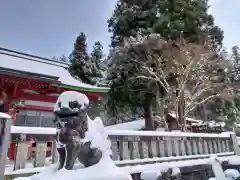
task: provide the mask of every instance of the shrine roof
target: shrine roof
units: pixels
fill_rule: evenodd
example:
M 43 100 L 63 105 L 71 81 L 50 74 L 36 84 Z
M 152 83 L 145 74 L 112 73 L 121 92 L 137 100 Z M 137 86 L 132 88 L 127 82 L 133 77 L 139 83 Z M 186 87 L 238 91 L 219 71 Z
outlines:
M 37 56 L 32 55 L 19 52 L 3 48 L 0 47 L 0 68 L 3 68 L 15 71 L 19 71 L 38 74 L 42 74 L 44 76 L 48 76 L 55 77 L 61 82 L 62 86 L 71 89 L 90 92 L 100 92 L 104 93 L 108 92 L 109 88 L 103 87 L 97 87 L 87 84 L 84 83 L 77 79 L 72 76 L 71 75 L 68 70 L 69 66 L 69 64 L 65 62 L 62 62 L 55 60 L 44 58 Z

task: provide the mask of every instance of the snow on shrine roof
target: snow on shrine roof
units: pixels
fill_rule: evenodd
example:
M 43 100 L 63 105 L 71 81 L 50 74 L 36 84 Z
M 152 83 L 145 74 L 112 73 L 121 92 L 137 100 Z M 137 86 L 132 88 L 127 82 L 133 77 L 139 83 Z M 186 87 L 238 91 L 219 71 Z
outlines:
M 69 64 L 67 63 L 49 59 L 18 52 L 10 50 L 3 48 L 0 47 L 0 67 L 9 69 L 32 73 L 42 74 L 45 75 L 57 77 L 60 82 L 66 87 L 70 89 L 86 91 L 91 92 L 101 92 L 106 93 L 109 89 L 110 88 L 101 87 L 97 87 L 86 84 L 72 77 L 68 70 L 69 66 Z

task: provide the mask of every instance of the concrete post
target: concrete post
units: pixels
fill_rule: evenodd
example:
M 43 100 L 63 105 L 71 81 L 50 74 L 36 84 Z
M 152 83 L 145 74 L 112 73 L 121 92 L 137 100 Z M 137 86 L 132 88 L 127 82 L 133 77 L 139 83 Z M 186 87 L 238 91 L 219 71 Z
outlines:
M 235 155 L 240 156 L 240 147 L 239 147 L 237 138 L 236 134 L 232 134 L 230 135 L 231 137 L 231 141 L 232 145 Z
M 4 180 L 4 176 L 5 172 L 6 161 L 8 150 L 8 145 L 10 137 L 11 132 L 11 128 L 12 120 L 10 115 L 4 113 L 0 113 L 0 147 L 0 180 Z

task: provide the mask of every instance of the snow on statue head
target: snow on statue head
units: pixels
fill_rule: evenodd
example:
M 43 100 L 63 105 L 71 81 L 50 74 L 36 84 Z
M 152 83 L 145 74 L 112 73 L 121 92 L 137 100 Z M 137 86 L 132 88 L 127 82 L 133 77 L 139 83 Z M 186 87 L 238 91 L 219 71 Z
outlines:
M 97 148 L 91 148 L 92 141 L 86 140 L 86 133 L 88 130 L 88 124 L 89 118 L 87 114 L 87 106 L 89 102 L 88 98 L 83 94 L 76 92 L 72 91 L 68 91 L 61 94 L 58 99 L 54 107 L 55 118 L 55 122 L 58 129 L 57 137 L 56 140 L 58 144 L 59 162 L 59 169 L 63 168 L 65 163 L 65 169 L 72 170 L 74 163 L 77 158 L 81 163 L 87 167 L 95 164 L 99 162 L 102 156 L 102 152 Z
M 87 96 L 81 93 L 73 91 L 65 91 L 67 92 L 63 92 L 58 98 L 57 102 L 56 102 L 54 107 L 54 111 L 56 115 L 62 117 L 69 116 L 73 116 L 80 111 L 86 109 L 89 103 L 89 100 Z

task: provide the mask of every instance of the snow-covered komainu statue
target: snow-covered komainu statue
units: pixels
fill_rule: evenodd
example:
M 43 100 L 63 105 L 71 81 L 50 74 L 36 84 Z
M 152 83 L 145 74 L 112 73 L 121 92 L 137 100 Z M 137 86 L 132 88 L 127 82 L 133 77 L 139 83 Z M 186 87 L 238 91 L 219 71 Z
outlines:
M 91 166 L 99 162 L 102 156 L 102 152 L 97 148 L 91 148 L 91 141 L 86 139 L 86 133 L 88 130 L 88 120 L 89 118 L 87 114 L 87 108 L 89 101 L 87 97 L 83 94 L 73 91 L 66 91 L 60 95 L 55 105 L 54 109 L 55 119 L 55 123 L 58 130 L 56 137 L 57 144 L 57 148 L 59 155 L 59 169 L 63 168 L 65 163 L 65 169 L 70 170 L 72 169 L 76 159 L 77 159 L 86 167 Z
M 21 180 L 65 180 L 65 179 L 72 180 L 132 180 L 131 175 L 122 169 L 116 166 L 114 161 L 111 158 L 112 153 L 111 146 L 111 142 L 108 137 L 108 132 L 104 126 L 100 117 L 97 117 L 93 120 L 89 118 L 86 111 L 89 101 L 85 95 L 77 92 L 68 91 L 61 94 L 58 99 L 54 107 L 55 121 L 58 131 L 56 138 L 58 144 L 59 160 L 58 168 L 55 164 L 48 167 L 42 172 L 29 177 L 23 178 L 21 176 Z M 74 164 L 74 161 L 78 158 L 81 164 Z M 14 180 L 20 180 L 18 178 Z

